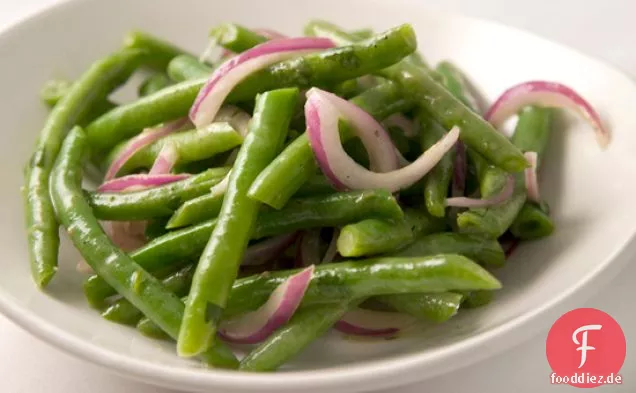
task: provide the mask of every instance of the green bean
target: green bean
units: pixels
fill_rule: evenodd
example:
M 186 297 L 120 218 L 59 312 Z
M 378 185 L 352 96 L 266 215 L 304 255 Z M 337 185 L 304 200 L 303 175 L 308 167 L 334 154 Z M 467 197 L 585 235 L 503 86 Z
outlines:
M 329 227 L 338 227 L 370 217 L 396 219 L 402 217 L 403 212 L 392 194 L 383 190 L 364 190 L 291 200 L 282 210 L 261 211 L 258 217 L 251 238 L 255 240 L 267 237 L 289 233 L 302 229 Z M 198 257 L 208 241 L 217 221 L 212 220 L 197 225 L 170 232 L 164 236 L 153 240 L 130 255 L 140 266 L 151 273 L 176 261 L 189 260 Z M 113 294 L 113 291 L 100 277 L 92 276 L 85 282 L 84 291 L 91 307 L 101 308 L 105 299 Z
M 413 51 L 416 45 L 414 33 L 410 25 L 403 25 L 390 30 L 362 43 L 332 49 L 306 55 L 284 61 L 261 70 L 252 74 L 236 86 L 227 98 L 226 102 L 233 103 L 252 100 L 256 94 L 273 89 L 294 86 L 299 88 L 331 86 L 339 82 L 361 76 L 393 64 Z M 179 83 L 127 105 L 123 105 L 105 114 L 87 126 L 87 134 L 92 145 L 99 149 L 107 149 L 121 141 L 132 137 L 142 129 L 186 115 L 200 89 L 208 78 L 202 78 Z
M 420 237 L 409 246 L 397 252 L 391 254 L 392 256 L 405 257 L 432 255 L 443 253 L 456 253 L 467 257 L 483 265 L 495 267 L 502 266 L 505 262 L 505 257 L 503 249 L 497 240 L 493 239 L 485 239 L 479 236 L 447 232 L 442 233 L 435 233 Z
M 153 219 L 146 221 L 146 226 L 144 231 L 144 235 L 147 241 L 149 241 L 164 235 L 169 231 L 165 228 L 167 221 L 165 217 L 160 217 Z
M 490 163 L 484 158 L 473 150 L 469 149 L 467 152 L 467 156 L 469 161 L 475 170 L 479 184 L 479 189 L 481 197 L 488 197 L 496 194 L 500 192 L 506 184 L 508 177 L 508 173 Z
M 89 194 L 88 200 L 96 217 L 103 220 L 141 220 L 168 216 L 185 201 L 204 194 L 209 193 L 210 188 L 221 181 L 229 173 L 229 168 L 213 168 L 184 180 L 162 186 L 139 191 L 120 193 L 110 193 L 94 192 Z
M 172 58 L 179 55 L 185 54 L 185 52 L 181 49 L 168 42 L 144 32 L 138 31 L 131 31 L 125 36 L 124 43 L 124 47 L 129 48 L 145 50 L 149 55 L 149 59 L 146 64 L 157 71 L 163 72 Z
M 337 302 L 365 299 L 372 296 L 403 294 L 420 294 L 424 292 L 435 294 L 465 290 L 493 290 L 501 287 L 499 281 L 484 269 L 465 257 L 453 254 L 441 254 L 417 257 L 385 257 L 325 264 L 316 266 L 312 279 L 303 299 L 302 307 L 306 307 Z M 229 318 L 256 309 L 266 302 L 273 290 L 291 275 L 297 273 L 299 269 L 263 273 L 239 279 L 234 283 L 223 318 Z M 145 329 L 152 330 L 149 323 L 145 323 Z
M 432 233 L 443 230 L 445 226 L 445 222 L 426 213 L 413 209 L 407 209 L 403 219 L 395 220 L 368 219 L 344 226 L 341 230 L 337 240 L 338 252 L 345 257 L 354 257 L 375 255 L 398 250 L 413 242 L 419 235 Z
M 24 195 L 26 214 L 26 224 L 32 275 L 39 288 L 45 287 L 56 272 L 59 241 L 58 225 L 48 191 L 49 175 L 60 148 L 64 137 L 70 128 L 86 115 L 97 102 L 105 100 L 111 91 L 126 81 L 132 73 L 144 59 L 144 53 L 136 50 L 123 50 L 115 53 L 91 66 L 73 85 L 70 91 L 53 108 L 41 132 L 34 151 L 27 165 L 25 176 Z
M 173 337 L 177 337 L 180 328 L 184 305 L 178 297 L 165 289 L 159 281 L 140 267 L 127 255 L 113 244 L 91 212 L 91 208 L 84 198 L 81 186 L 81 169 L 88 154 L 87 138 L 81 128 L 76 127 L 67 136 L 51 173 L 50 191 L 57 215 L 61 223 L 66 229 L 71 240 L 82 256 L 95 272 L 102 277 L 120 293 L 167 333 Z M 204 356 L 206 362 L 221 367 L 236 367 L 236 359 L 231 351 L 221 343 L 216 343 Z
M 186 115 L 200 89 L 205 81 L 204 79 L 197 79 L 178 83 L 142 98 L 129 104 L 119 106 L 101 116 L 88 125 L 86 131 L 91 145 L 101 150 L 107 150 L 122 141 L 131 138 L 145 128 L 154 126 Z
M 210 35 L 215 40 L 217 44 L 232 52 L 239 53 L 249 49 L 257 45 L 268 41 L 268 38 L 242 26 L 235 23 L 224 23 L 211 30 Z
M 172 81 L 170 79 L 166 74 L 162 73 L 157 73 L 149 76 L 141 83 L 138 89 L 138 95 L 141 97 L 149 95 L 169 86 L 172 85 Z
M 426 176 L 424 180 L 424 196 L 426 208 L 431 215 L 438 217 L 444 217 L 446 212 L 446 200 L 451 182 L 453 178 L 453 172 L 455 152 L 455 147 L 446 153 L 440 161 Z M 419 113 L 417 119 L 420 130 L 420 140 L 422 151 L 426 151 L 441 139 L 446 134 L 446 130 L 441 127 L 436 121 L 432 120 L 428 114 L 423 113 Z
M 483 268 L 466 257 L 455 254 L 438 254 L 414 257 L 383 257 L 318 265 L 303 299 L 303 306 L 337 302 L 347 299 L 359 299 L 382 295 L 425 293 L 436 293 L 460 290 L 499 289 L 501 284 Z M 266 301 L 273 290 L 298 269 L 269 272 L 237 280 L 232 289 L 224 316 L 226 318 L 256 309 Z
M 299 89 L 281 89 L 267 92 L 257 96 L 255 110 L 244 145 L 240 149 L 234 166 L 230 174 L 228 185 L 219 216 L 218 222 L 200 258 L 186 306 L 182 327 L 177 344 L 179 353 L 192 356 L 205 351 L 213 342 L 218 322 L 227 301 L 227 296 L 238 273 L 239 267 L 257 217 L 260 203 L 248 197 L 247 192 L 251 184 L 256 177 L 278 153 L 283 145 L 290 122 L 299 97 Z
M 526 191 L 523 173 L 516 173 L 515 178 L 515 187 L 512 197 L 500 204 L 486 208 L 470 209 L 458 216 L 457 221 L 460 231 L 468 233 L 476 233 L 495 238 L 501 236 L 512 224 L 526 202 Z M 547 142 L 547 137 L 551 123 L 551 111 L 540 108 L 532 108 L 521 111 L 513 140 L 524 151 L 529 150 L 542 152 Z M 491 195 L 483 195 L 488 198 Z
M 350 302 L 346 301 L 339 303 L 320 305 L 299 310 L 292 317 L 289 322 L 277 330 L 242 359 L 239 368 L 243 371 L 259 372 L 275 370 L 306 348 L 309 344 L 325 334 L 350 308 Z
M 208 193 L 187 201 L 176 210 L 168 222 L 166 226 L 167 229 L 173 229 L 183 227 L 194 224 L 217 217 L 221 209 L 225 193 L 216 192 L 218 193 Z
M 122 298 L 117 301 L 105 310 L 101 315 L 106 319 L 112 322 L 127 325 L 136 325 L 144 315 L 135 306 L 126 299 Z M 161 281 L 165 289 L 180 297 L 187 295 L 191 282 L 194 271 L 194 265 L 190 265 L 168 276 Z
M 442 83 L 450 93 L 458 99 L 465 105 L 473 111 L 478 112 L 478 102 L 472 94 L 464 77 L 460 70 L 451 63 L 447 61 L 443 61 L 437 65 L 436 70 L 438 74 L 442 77 Z
M 227 122 L 216 122 L 202 128 L 174 133 L 164 137 L 141 149 L 131 156 L 120 170 L 119 175 L 126 174 L 140 168 L 150 168 L 165 145 L 170 143 L 174 148 L 176 153 L 177 161 L 181 165 L 210 158 L 220 153 L 228 151 L 240 145 L 243 141 L 243 137 Z M 114 148 L 105 160 L 104 166 L 108 167 L 127 146 L 127 141 Z
M 509 172 L 519 172 L 526 168 L 528 164 L 520 150 L 516 147 L 501 133 L 496 130 L 487 122 L 456 98 L 433 78 L 431 73 L 408 62 L 402 62 L 383 71 L 384 76 L 398 82 L 406 94 L 410 96 L 439 123 L 447 130 L 457 125 L 460 129 L 460 139 L 470 148 L 475 150 L 491 162 Z
M 169 77 L 176 82 L 181 82 L 192 79 L 203 78 L 211 74 L 212 70 L 209 66 L 199 61 L 196 57 L 188 55 L 180 55 L 172 59 L 168 65 L 167 72 Z
M 40 91 L 40 98 L 49 108 L 53 108 L 72 88 L 72 82 L 64 79 L 53 79 L 46 82 Z
M 515 133 L 512 139 L 515 144 L 525 151 L 535 151 L 538 156 L 538 167 L 541 163 L 551 130 L 550 124 L 555 114 L 554 110 L 547 108 L 530 107 L 525 109 L 526 112 L 534 112 L 535 116 L 525 116 L 524 120 L 535 125 L 527 127 L 535 129 L 535 133 Z M 547 212 L 547 210 L 536 204 L 527 201 L 526 203 L 511 226 L 510 230 L 515 236 L 524 240 L 530 240 L 548 236 L 554 231 L 554 225 Z
M 260 174 L 251 187 L 248 195 L 253 198 L 275 208 L 279 209 L 315 174 L 318 169 L 307 135 L 302 134 L 286 147 L 282 153 Z M 350 101 L 377 119 L 382 120 L 391 114 L 407 110 L 412 106 L 412 102 L 402 96 L 396 85 L 390 82 L 386 82 L 368 90 Z M 354 134 L 348 127 L 341 127 L 340 133 L 341 139 L 344 143 L 353 138 Z
M 521 210 L 510 227 L 510 232 L 516 237 L 523 240 L 533 240 L 551 235 L 554 230 L 554 225 L 548 214 L 539 206 L 529 202 L 526 203 Z
M 338 46 L 350 45 L 355 42 L 367 39 L 371 37 L 365 37 L 366 32 L 362 31 L 362 36 L 357 32 L 347 32 L 334 24 L 324 20 L 313 20 L 306 24 L 304 30 L 305 35 L 312 36 L 316 36 L 328 38 L 335 42 Z M 420 66 L 428 67 L 420 54 L 416 52 L 414 52 L 404 59 Z
M 184 202 L 174 213 L 168 222 L 167 229 L 173 229 L 199 223 L 203 221 L 217 217 L 223 200 L 224 194 L 214 193 L 209 193 Z M 335 192 L 332 186 L 323 175 L 315 175 L 305 184 L 298 191 L 295 196 L 301 197 L 304 196 L 329 194 Z
M 487 290 L 482 290 L 478 291 L 472 291 L 465 294 L 464 300 L 461 306 L 463 308 L 475 308 L 487 305 L 493 300 L 494 296 L 494 292 Z
M 398 294 L 377 296 L 378 300 L 387 304 L 397 311 L 419 318 L 440 323 L 446 321 L 455 315 L 460 307 L 464 295 L 451 292 L 443 292 L 431 294 L 426 293 L 410 294 Z

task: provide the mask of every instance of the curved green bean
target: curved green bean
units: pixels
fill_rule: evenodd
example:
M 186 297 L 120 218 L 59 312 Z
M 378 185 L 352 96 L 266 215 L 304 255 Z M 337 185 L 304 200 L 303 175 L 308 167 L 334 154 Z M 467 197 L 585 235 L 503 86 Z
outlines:
M 243 142 L 243 137 L 228 123 L 223 122 L 219 123 L 212 123 L 202 128 L 174 133 L 164 137 L 141 149 L 131 156 L 120 170 L 117 175 L 126 174 L 140 168 L 150 168 L 165 145 L 170 144 L 174 147 L 178 163 L 182 165 L 212 157 L 220 153 L 228 151 L 238 146 Z M 113 149 L 105 160 L 104 164 L 106 168 L 126 147 L 128 142 L 124 142 Z
M 57 258 L 59 242 L 58 225 L 49 194 L 49 175 L 59 151 L 64 137 L 71 127 L 84 117 L 98 102 L 104 101 L 111 91 L 126 81 L 144 59 L 145 53 L 137 50 L 124 50 L 115 53 L 95 63 L 73 84 L 71 89 L 53 108 L 40 134 L 34 151 L 27 166 L 25 176 L 24 195 L 26 214 L 26 224 L 32 275 L 39 288 L 46 286 L 57 270 Z
M 284 61 L 261 70 L 252 74 L 236 86 L 227 98 L 226 102 L 231 103 L 253 100 L 256 94 L 273 89 L 285 87 L 327 87 L 339 82 L 358 77 L 386 67 L 398 61 L 415 50 L 416 43 L 414 31 L 409 25 L 402 25 L 374 37 L 362 43 L 332 49 L 306 55 Z M 86 129 L 91 145 L 100 150 L 108 149 L 121 141 L 131 137 L 145 128 L 186 115 L 200 89 L 207 80 L 203 78 L 179 83 L 127 105 L 120 106 L 93 121 Z
M 250 188 L 249 196 L 279 210 L 315 173 L 318 169 L 307 135 L 302 134 L 286 147 L 282 153 L 261 173 Z M 390 82 L 385 82 L 364 92 L 350 101 L 364 110 L 377 119 L 381 120 L 394 113 L 410 109 L 413 105 L 411 101 L 403 96 L 397 86 Z M 341 123 L 340 136 L 343 144 L 355 136 L 351 129 Z
M 344 226 L 341 230 L 337 240 L 338 252 L 345 257 L 351 257 L 368 256 L 391 252 L 401 249 L 414 241 L 418 236 L 443 230 L 446 225 L 444 220 L 433 217 L 426 213 L 413 209 L 406 209 L 403 219 L 395 220 L 368 219 Z
M 394 219 L 402 217 L 403 212 L 392 194 L 383 190 L 349 192 L 291 200 L 282 210 L 270 210 L 260 212 L 251 236 L 253 240 L 292 232 L 302 229 L 329 227 L 337 227 L 372 217 Z M 198 257 L 208 241 L 217 221 L 212 220 L 197 225 L 170 232 L 162 237 L 157 238 L 130 254 L 139 265 L 151 273 L 177 261 L 194 259 Z M 114 294 L 113 290 L 104 280 L 97 276 L 92 276 L 85 282 L 84 291 L 90 305 L 98 309 L 103 307 L 105 299 Z
M 50 192 L 58 217 L 78 251 L 95 272 L 101 276 L 121 294 L 172 337 L 177 337 L 180 327 L 184 306 L 182 301 L 175 295 L 166 290 L 159 281 L 140 267 L 127 255 L 113 244 L 93 215 L 90 207 L 84 198 L 81 186 L 81 173 L 83 164 L 88 155 L 88 141 L 82 129 L 76 126 L 66 138 L 59 156 L 51 173 Z M 204 356 L 204 360 L 217 367 L 236 367 L 236 359 L 231 351 L 221 343 L 215 343 Z
M 201 62 L 195 56 L 185 55 L 180 55 L 172 59 L 168 65 L 167 69 L 167 73 L 170 78 L 176 82 L 181 82 L 192 79 L 203 78 L 210 75 L 213 69 Z
M 96 217 L 103 220 L 120 220 L 124 221 L 135 220 L 142 220 L 167 216 L 173 213 L 183 202 L 204 194 L 209 193 L 210 188 L 220 182 L 229 173 L 229 168 L 213 168 L 206 171 L 177 182 L 153 188 L 131 192 L 107 193 L 95 192 L 88 194 L 88 201 L 91 206 Z
M 246 196 L 250 185 L 256 177 L 278 153 L 282 147 L 299 97 L 299 89 L 282 89 L 267 92 L 257 96 L 255 110 L 244 145 L 240 149 L 234 166 L 230 174 L 228 186 L 219 215 L 218 222 L 199 260 L 186 306 L 182 328 L 177 342 L 178 352 L 183 356 L 193 356 L 205 351 L 213 342 L 220 317 L 227 301 L 227 296 L 235 279 L 257 217 L 260 203 Z
M 58 79 L 54 79 L 46 82 L 40 91 L 40 98 L 49 108 L 53 108 L 72 88 L 72 82 L 67 80 Z M 98 100 L 77 119 L 77 124 L 84 125 L 92 121 L 103 114 L 116 107 L 117 105 L 106 98 L 98 99 Z

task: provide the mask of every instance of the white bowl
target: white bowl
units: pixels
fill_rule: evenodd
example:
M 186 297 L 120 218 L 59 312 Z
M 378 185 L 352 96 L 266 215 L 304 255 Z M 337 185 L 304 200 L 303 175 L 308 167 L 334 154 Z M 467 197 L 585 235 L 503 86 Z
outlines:
M 0 262 L 0 310 L 31 333 L 64 350 L 138 380 L 184 390 L 271 391 L 338 392 L 378 389 L 413 382 L 475 362 L 517 343 L 549 324 L 612 276 L 634 251 L 636 176 L 636 114 L 633 110 L 636 88 L 630 79 L 603 63 L 530 34 L 492 23 L 463 17 L 431 14 L 415 2 L 353 0 L 304 2 L 288 0 L 214 2 L 203 0 L 161 1 L 90 0 L 64 3 L 24 22 L 0 35 L 0 95 L 4 142 L 0 147 L 4 167 L 0 238 L 4 257 Z M 613 142 L 606 151 L 599 150 L 589 126 L 572 118 L 552 139 L 541 183 L 543 193 L 551 205 L 557 229 L 551 238 L 523 245 L 504 269 L 496 272 L 505 285 L 492 305 L 481 309 L 464 312 L 450 322 L 416 337 L 376 342 L 344 340 L 335 333 L 313 345 L 281 373 L 251 374 L 200 368 L 196 363 L 177 358 L 172 345 L 148 340 L 131 329 L 106 322 L 83 301 L 80 274 L 73 270 L 78 256 L 67 243 L 63 247 L 60 271 L 45 294 L 34 287 L 29 272 L 23 221 L 23 205 L 19 190 L 22 183 L 22 170 L 47 113 L 38 98 L 38 90 L 51 77 L 75 77 L 92 62 L 116 48 L 127 30 L 138 27 L 163 36 L 193 51 L 203 50 L 209 28 L 222 21 L 238 21 L 252 27 L 272 27 L 287 33 L 299 33 L 304 22 L 315 17 L 329 19 L 344 26 L 383 29 L 409 21 L 417 30 L 421 52 L 432 62 L 448 58 L 463 68 L 488 101 L 494 98 L 506 88 L 523 80 L 546 79 L 571 85 L 594 104 L 613 131 Z

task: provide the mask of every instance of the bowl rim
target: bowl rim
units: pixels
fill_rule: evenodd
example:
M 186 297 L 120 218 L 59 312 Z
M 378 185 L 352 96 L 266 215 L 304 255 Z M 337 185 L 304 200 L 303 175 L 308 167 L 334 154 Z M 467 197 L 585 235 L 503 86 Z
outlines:
M 419 353 L 392 356 L 387 358 L 362 362 L 346 366 L 336 366 L 313 370 L 285 371 L 277 373 L 251 373 L 217 369 L 185 368 L 158 364 L 129 357 L 101 347 L 79 338 L 49 323 L 45 319 L 14 302 L 0 290 L 0 312 L 34 336 L 61 350 L 121 375 L 151 384 L 181 389 L 204 389 L 215 387 L 237 390 L 260 391 L 306 386 L 315 389 L 343 386 L 347 386 L 352 389 L 363 384 L 379 388 L 397 385 L 386 382 L 387 378 L 399 375 L 403 376 L 425 365 L 437 366 L 419 376 L 417 372 L 399 382 L 404 384 L 462 367 L 502 351 L 529 338 L 540 329 L 550 324 L 549 319 L 539 317 L 558 313 L 578 294 L 578 301 L 598 290 L 619 272 L 632 255 L 636 254 L 636 222 L 630 234 L 623 243 L 573 285 L 565 289 L 546 303 L 502 323 L 495 327 L 448 346 Z M 617 65 L 529 31 L 488 19 L 441 11 L 420 6 L 432 17 L 447 18 L 458 18 L 511 30 L 579 55 L 613 70 L 630 81 L 636 90 L 634 79 Z M 19 18 L 0 29 L 0 44 L 52 14 L 63 13 L 79 4 L 83 0 L 62 0 Z M 467 359 L 462 359 L 457 356 L 488 344 L 488 351 Z M 394 0 L 395 3 L 414 5 L 403 0 Z M 592 282 L 598 283 L 597 288 L 591 288 Z M 444 364 L 443 370 L 438 365 Z M 512 339 L 513 334 L 519 338 Z

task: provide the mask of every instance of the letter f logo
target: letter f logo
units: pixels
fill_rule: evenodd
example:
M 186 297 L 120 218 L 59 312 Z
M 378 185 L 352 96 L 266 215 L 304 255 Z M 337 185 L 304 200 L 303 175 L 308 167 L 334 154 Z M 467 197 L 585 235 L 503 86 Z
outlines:
M 581 352 L 581 361 L 578 367 L 580 369 L 586 362 L 586 356 L 588 350 L 595 350 L 596 348 L 587 345 L 588 341 L 588 331 L 593 330 L 601 330 L 602 325 L 586 325 L 582 326 L 575 330 L 572 336 L 572 339 L 575 344 L 580 345 L 576 350 Z M 577 337 L 578 334 L 582 332 L 582 339 L 580 343 Z

